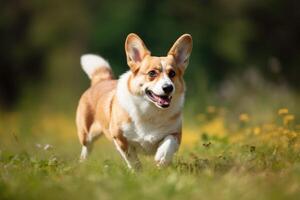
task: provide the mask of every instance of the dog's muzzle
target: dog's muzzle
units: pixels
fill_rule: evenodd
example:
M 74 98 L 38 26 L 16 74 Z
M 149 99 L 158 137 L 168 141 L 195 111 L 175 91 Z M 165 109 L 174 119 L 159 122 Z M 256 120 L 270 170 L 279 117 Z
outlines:
M 172 96 L 168 95 L 157 95 L 152 91 L 148 89 L 146 89 L 145 92 L 148 98 L 156 105 L 161 108 L 167 108 L 169 107 L 171 102 Z M 166 89 L 169 91 L 170 94 L 173 90 L 173 85 L 171 90 L 170 88 Z

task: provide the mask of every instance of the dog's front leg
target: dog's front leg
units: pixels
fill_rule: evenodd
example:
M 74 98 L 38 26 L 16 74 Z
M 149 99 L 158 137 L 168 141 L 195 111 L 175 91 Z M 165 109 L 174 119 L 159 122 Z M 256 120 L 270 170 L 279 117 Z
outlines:
M 114 143 L 118 151 L 121 155 L 122 157 L 125 161 L 129 169 L 136 170 L 140 170 L 141 168 L 141 163 L 134 148 L 130 146 L 126 146 L 126 148 L 122 147 L 118 141 L 119 140 L 113 139 Z
M 172 161 L 173 156 L 176 151 L 178 150 L 179 146 L 178 138 L 176 136 L 172 135 L 168 135 L 168 136 L 164 138 L 162 142 L 160 144 L 155 155 L 155 160 L 157 164 L 157 166 L 162 167 L 168 166 Z

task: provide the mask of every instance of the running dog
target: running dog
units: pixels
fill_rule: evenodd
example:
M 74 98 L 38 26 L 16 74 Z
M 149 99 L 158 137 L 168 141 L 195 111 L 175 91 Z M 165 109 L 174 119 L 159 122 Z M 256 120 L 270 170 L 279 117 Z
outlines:
M 151 56 L 151 54 L 140 37 L 132 33 L 127 36 L 125 43 L 125 50 L 127 58 L 127 63 L 130 69 L 117 80 L 113 78 L 113 74 L 109 64 L 106 60 L 99 56 L 90 54 L 82 55 L 81 60 L 82 68 L 91 80 L 91 85 L 81 96 L 77 110 L 76 121 L 80 143 L 82 144 L 82 149 L 80 159 L 85 160 L 90 152 L 95 139 L 104 134 L 108 139 L 112 141 L 118 151 L 130 169 L 137 169 L 142 167 L 138 157 L 138 153 L 153 155 L 157 166 L 162 167 L 169 165 L 172 161 L 172 157 L 177 151 L 181 142 L 182 128 L 182 109 L 184 104 L 185 90 L 185 85 L 183 77 L 185 71 L 187 67 L 192 49 L 192 38 L 190 34 L 185 34 L 178 38 L 171 48 L 166 56 L 159 57 Z

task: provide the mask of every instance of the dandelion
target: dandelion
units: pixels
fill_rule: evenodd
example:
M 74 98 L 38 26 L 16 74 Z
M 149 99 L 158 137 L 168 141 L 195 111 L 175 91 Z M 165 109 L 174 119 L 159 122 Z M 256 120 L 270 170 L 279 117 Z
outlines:
M 246 123 L 250 121 L 250 118 L 248 114 L 244 113 L 241 113 L 243 114 L 240 114 L 239 119 L 241 122 Z
M 253 129 L 253 133 L 256 135 L 258 135 L 262 132 L 261 131 L 260 127 L 256 127 Z
M 278 110 L 278 115 L 285 115 L 289 113 L 287 112 L 289 112 L 287 108 L 282 108 Z
M 295 118 L 294 115 L 289 114 L 289 115 L 284 116 L 283 120 L 283 124 L 286 125 L 287 125 L 293 121 L 294 121 Z

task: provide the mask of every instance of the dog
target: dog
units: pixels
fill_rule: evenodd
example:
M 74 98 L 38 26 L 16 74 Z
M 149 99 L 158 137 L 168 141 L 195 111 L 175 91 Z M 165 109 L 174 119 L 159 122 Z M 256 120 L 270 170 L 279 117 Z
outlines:
M 80 142 L 82 146 L 80 158 L 81 161 L 85 160 L 92 149 L 93 144 L 96 139 L 103 134 L 110 140 L 111 140 L 129 168 L 135 170 L 141 168 L 141 163 L 138 157 L 139 153 L 150 155 L 154 155 L 154 161 L 158 167 L 164 167 L 172 163 L 172 158 L 179 148 L 181 142 L 182 130 L 182 109 L 184 104 L 185 92 L 185 85 L 183 77 L 185 71 L 188 65 L 193 43 L 191 35 L 185 34 L 178 38 L 169 51 L 167 56 L 161 57 L 152 56 L 142 40 L 138 35 L 132 33 L 127 36 L 125 43 L 125 50 L 127 59 L 127 63 L 130 69 L 117 80 L 113 79 L 113 74 L 109 64 L 106 60 L 99 56 L 91 54 L 86 54 L 81 57 L 81 64 L 83 69 L 91 80 L 91 85 L 83 94 L 80 99 L 76 115 L 76 123 Z

